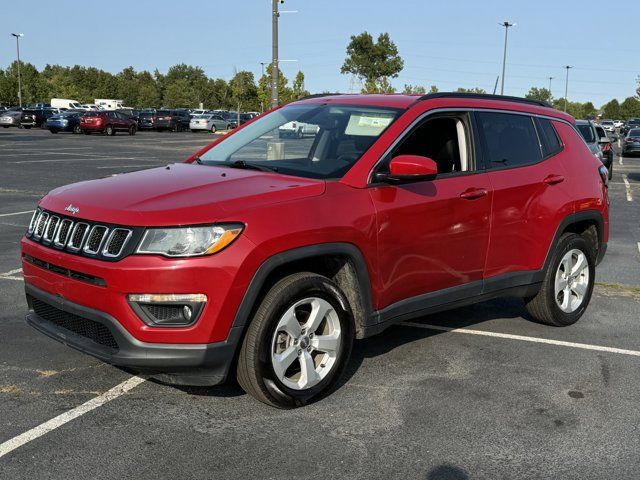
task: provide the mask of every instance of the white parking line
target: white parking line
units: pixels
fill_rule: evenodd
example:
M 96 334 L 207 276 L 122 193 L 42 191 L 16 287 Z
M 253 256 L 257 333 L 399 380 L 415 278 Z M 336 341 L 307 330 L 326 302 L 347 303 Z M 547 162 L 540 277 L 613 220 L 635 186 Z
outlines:
M 626 189 L 626 195 L 627 201 L 631 202 L 633 200 L 631 191 L 631 187 L 626 174 L 622 176 Z
M 637 243 L 637 244 L 639 252 L 640 252 L 640 242 Z
M 620 156 L 619 161 L 619 165 L 623 165 L 623 158 L 625 157 Z
M 493 332 L 463 328 L 455 328 L 410 322 L 403 322 L 402 325 L 446 332 L 466 334 L 492 337 L 538 343 L 590 350 L 627 355 L 636 356 L 640 357 L 640 351 L 631 350 L 595 345 L 571 342 L 541 338 Z
M 145 381 L 145 379 L 137 376 L 134 376 L 116 386 L 104 393 L 90 400 L 79 406 L 60 415 L 1 444 L 0 445 L 0 458 L 20 447 L 48 433 L 73 420 L 119 397 Z
M 7 272 L 1 273 L 0 272 L 0 276 L 10 276 L 20 272 L 22 272 L 22 268 L 18 268 Z
M 16 212 L 10 213 L 0 214 L 0 217 L 14 216 L 17 215 L 30 214 L 34 212 L 34 210 L 28 210 L 30 211 L 26 211 Z

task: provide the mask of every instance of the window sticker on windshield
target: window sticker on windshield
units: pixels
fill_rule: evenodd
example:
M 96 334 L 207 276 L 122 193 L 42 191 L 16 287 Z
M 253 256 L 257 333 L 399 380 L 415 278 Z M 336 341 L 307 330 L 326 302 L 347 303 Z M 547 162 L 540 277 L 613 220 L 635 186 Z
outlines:
M 388 117 L 360 115 L 351 115 L 347 126 L 345 130 L 345 135 L 370 136 L 377 136 L 392 122 L 392 117 Z

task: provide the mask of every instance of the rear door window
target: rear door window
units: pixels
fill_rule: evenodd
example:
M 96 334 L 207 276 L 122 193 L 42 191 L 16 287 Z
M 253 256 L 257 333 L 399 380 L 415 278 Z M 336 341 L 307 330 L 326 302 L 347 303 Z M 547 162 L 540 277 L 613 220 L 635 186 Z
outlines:
M 542 153 L 539 141 L 532 117 L 528 115 L 490 112 L 477 112 L 476 116 L 479 130 L 483 138 L 487 167 L 493 169 L 523 166 L 533 164 L 542 160 Z

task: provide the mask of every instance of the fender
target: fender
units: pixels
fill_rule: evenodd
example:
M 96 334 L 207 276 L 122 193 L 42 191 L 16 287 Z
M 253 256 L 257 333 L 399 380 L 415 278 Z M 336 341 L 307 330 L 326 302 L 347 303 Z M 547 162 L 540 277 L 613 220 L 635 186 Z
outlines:
M 367 267 L 362 253 L 355 245 L 348 243 L 324 243 L 287 250 L 270 257 L 261 264 L 252 278 L 234 318 L 231 330 L 244 329 L 248 323 L 249 317 L 261 290 L 270 273 L 276 268 L 295 261 L 328 255 L 339 255 L 347 257 L 352 263 L 356 272 L 364 313 L 363 323 L 367 324 L 371 321 L 373 308 L 370 279 Z
M 571 225 L 579 222 L 588 221 L 594 221 L 596 224 L 596 228 L 598 236 L 598 257 L 596 260 L 596 265 L 599 264 L 603 257 L 607 247 L 603 240 L 604 238 L 604 220 L 601 212 L 596 210 L 584 210 L 568 215 L 560 222 L 553 239 L 549 247 L 542 271 L 546 272 L 550 264 L 554 252 L 564 231 Z

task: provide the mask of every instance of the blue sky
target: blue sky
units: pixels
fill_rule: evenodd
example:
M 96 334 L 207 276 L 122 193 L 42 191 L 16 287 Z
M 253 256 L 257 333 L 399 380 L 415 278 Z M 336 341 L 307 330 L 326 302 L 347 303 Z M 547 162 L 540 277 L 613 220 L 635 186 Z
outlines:
M 280 59 L 296 59 L 298 63 L 282 63 L 282 70 L 291 79 L 299 67 L 305 72 L 307 89 L 311 91 L 350 91 L 352 77 L 339 74 L 349 36 L 366 30 L 375 35 L 387 31 L 396 43 L 406 67 L 393 82 L 400 90 L 405 83 L 438 86 L 440 90 L 476 87 L 491 91 L 501 68 L 504 29 L 497 24 L 507 19 L 518 24 L 510 32 L 505 94 L 523 96 L 531 86 L 547 86 L 552 75 L 552 92 L 558 97 L 564 95 L 565 64 L 574 66 L 570 73 L 569 98 L 576 101 L 593 101 L 597 107 L 614 97 L 621 100 L 635 93 L 640 45 L 638 41 L 637 15 L 625 15 L 622 6 L 593 1 L 474 1 L 466 0 L 443 2 L 408 0 L 286 0 L 281 9 L 299 12 L 280 15 Z M 22 32 L 21 58 L 40 68 L 47 64 L 95 66 L 115 73 L 130 64 L 137 69 L 166 71 L 171 65 L 182 62 L 203 67 L 209 76 L 230 79 L 235 68 L 261 74 L 260 62 L 271 60 L 270 0 L 138 0 L 99 2 L 83 0 L 33 1 L 2 2 L 2 24 L 5 34 L 0 36 L 0 68 L 15 60 L 15 43 L 9 32 Z

